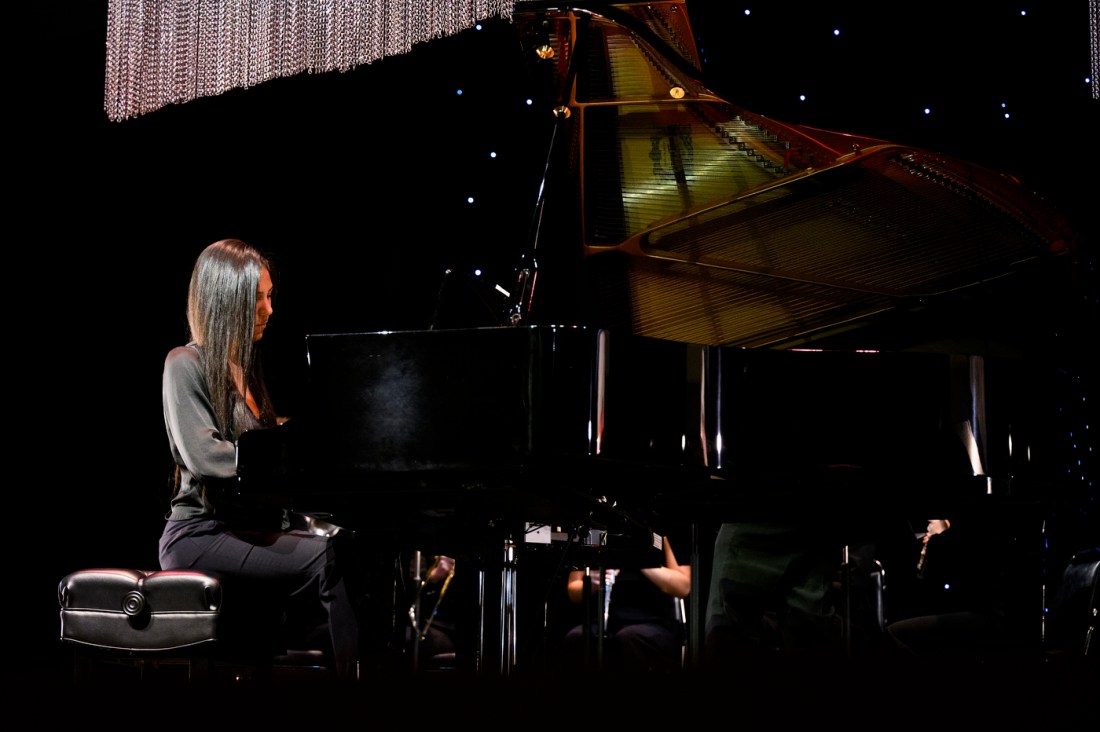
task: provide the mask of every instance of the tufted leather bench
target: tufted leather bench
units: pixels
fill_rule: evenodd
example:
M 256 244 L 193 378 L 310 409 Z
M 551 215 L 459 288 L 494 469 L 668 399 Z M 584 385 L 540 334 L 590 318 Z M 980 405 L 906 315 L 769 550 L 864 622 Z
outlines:
M 220 636 L 223 590 L 221 582 L 213 576 L 197 571 L 147 571 L 131 569 L 104 568 L 73 571 L 62 579 L 58 587 L 62 641 L 73 645 L 76 677 L 82 681 L 96 659 L 131 660 L 135 666 L 144 667 L 147 663 L 183 663 L 188 666 L 188 679 L 205 679 L 209 674 L 211 654 Z
M 212 680 L 217 666 L 234 669 L 230 676 L 235 679 L 246 673 L 252 678 L 269 678 L 274 669 L 324 669 L 324 653 L 318 650 L 286 650 L 272 645 L 271 639 L 278 636 L 274 618 L 269 625 L 254 612 L 241 613 L 235 622 L 223 612 L 224 592 L 222 580 L 204 572 L 185 570 L 150 571 L 116 568 L 76 570 L 63 578 L 58 587 L 61 641 L 73 648 L 74 680 L 81 685 L 95 680 L 105 664 L 136 669 L 138 678 L 144 679 L 148 670 L 185 667 L 187 682 L 206 682 Z M 249 596 L 248 588 L 238 587 L 240 596 Z

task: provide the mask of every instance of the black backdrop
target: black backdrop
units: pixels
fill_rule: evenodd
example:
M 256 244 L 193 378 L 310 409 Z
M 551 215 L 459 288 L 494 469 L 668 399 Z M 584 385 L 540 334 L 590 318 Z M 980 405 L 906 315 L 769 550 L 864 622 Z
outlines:
M 346 73 L 302 75 L 179 105 L 115 124 L 103 112 L 106 1 L 40 4 L 28 25 L 16 26 L 18 62 L 8 69 L 9 235 L 6 260 L 9 387 L 9 555 L 19 564 L 12 595 L 26 600 L 15 611 L 30 619 L 26 640 L 51 674 L 56 652 L 55 584 L 67 571 L 92 565 L 153 566 L 168 475 L 158 387 L 164 354 L 185 339 L 184 298 L 190 266 L 203 245 L 229 235 L 249 240 L 273 254 L 281 276 L 275 317 L 263 343 L 273 363 L 298 364 L 305 333 L 428 327 L 444 269 L 482 265 L 503 282 L 526 237 L 547 137 L 544 112 L 524 106 L 526 78 L 511 60 L 517 48 L 501 23 L 417 47 L 413 52 Z M 753 28 L 725 2 L 691 5 L 713 86 L 734 103 L 773 117 L 925 146 L 1009 172 L 1056 204 L 1079 233 L 1084 247 L 1079 313 L 1066 313 L 1072 351 L 1093 341 L 1097 101 L 1048 72 L 1069 65 L 1087 74 L 1086 2 L 1044 25 L 1053 36 L 1037 40 L 989 21 L 956 19 L 945 2 L 930 5 L 951 21 L 907 14 L 852 20 L 870 40 L 837 54 L 825 52 L 812 32 L 829 22 L 825 9 L 784 15 L 782 6 L 758 13 Z M 912 116 L 910 92 L 931 78 L 938 106 L 955 114 L 936 122 Z M 1028 107 L 1012 124 L 996 125 L 981 117 L 986 104 L 1009 90 Z M 282 365 L 271 373 L 281 411 L 293 414 L 298 367 Z M 802 86 L 816 90 L 808 104 L 796 100 Z M 995 89 L 979 92 L 992 67 Z M 496 163 L 486 163 L 489 148 L 501 153 Z

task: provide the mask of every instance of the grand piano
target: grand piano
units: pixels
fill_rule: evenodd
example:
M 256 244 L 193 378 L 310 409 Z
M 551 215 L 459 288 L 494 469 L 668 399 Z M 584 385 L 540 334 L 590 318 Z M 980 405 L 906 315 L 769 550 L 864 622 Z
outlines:
M 308 382 L 303 412 L 277 430 L 243 434 L 238 447 L 240 490 L 290 492 L 302 509 L 330 511 L 366 527 L 415 532 L 421 522 L 444 523 L 468 542 L 499 601 L 487 634 L 501 639 L 483 666 L 510 672 L 518 662 L 517 567 L 550 536 L 582 537 L 584 528 L 630 538 L 645 560 L 647 538 L 673 523 L 842 515 L 865 523 L 902 512 L 925 517 L 963 500 L 1033 508 L 1051 479 L 1050 415 L 1044 402 L 1040 331 L 1055 304 L 1033 294 L 1057 292 L 1071 275 L 1076 243 L 1072 230 L 1040 197 L 1006 176 L 956 158 L 905 145 L 773 120 L 734 105 L 707 88 L 685 0 L 653 3 L 517 2 L 512 22 L 525 62 L 544 83 L 546 168 L 512 281 L 446 280 L 436 321 L 424 330 L 308 334 L 305 341 Z M 1023 531 L 1040 531 L 1032 511 Z

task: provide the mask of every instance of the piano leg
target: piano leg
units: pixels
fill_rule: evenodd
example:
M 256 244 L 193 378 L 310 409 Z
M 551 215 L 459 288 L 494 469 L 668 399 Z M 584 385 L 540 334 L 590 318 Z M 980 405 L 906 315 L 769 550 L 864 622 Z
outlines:
M 476 640 L 474 666 L 477 673 L 483 672 L 484 664 L 486 617 L 486 607 L 485 603 L 486 593 L 486 581 L 484 568 L 479 568 L 478 573 L 477 599 L 478 621 L 478 630 Z
M 845 658 L 851 658 L 851 631 L 852 627 L 851 598 L 852 569 L 849 554 L 849 545 L 845 544 L 842 549 L 841 574 L 842 632 L 842 651 Z
M 515 668 L 517 643 L 516 614 L 516 544 L 510 537 L 504 541 L 501 583 L 500 630 L 501 674 L 508 677 Z
M 411 656 L 411 666 L 414 673 L 419 670 L 420 643 L 420 635 L 418 631 L 421 627 L 421 603 L 420 594 L 418 593 L 410 609 L 412 624 L 411 637 L 412 641 Z M 422 565 L 422 554 L 420 550 L 415 550 L 413 559 L 415 569 L 414 582 L 419 586 L 423 586 L 424 578 L 424 569 Z

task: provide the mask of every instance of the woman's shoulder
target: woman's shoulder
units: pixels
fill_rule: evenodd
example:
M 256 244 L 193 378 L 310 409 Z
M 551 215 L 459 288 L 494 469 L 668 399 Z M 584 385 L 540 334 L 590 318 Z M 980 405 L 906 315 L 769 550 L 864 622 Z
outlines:
M 172 348 L 169 352 L 167 358 L 169 359 L 186 357 L 191 359 L 198 360 L 201 356 L 201 349 L 194 341 L 189 343 Z
M 165 361 L 165 372 L 175 372 L 181 370 L 201 369 L 201 354 L 194 342 L 189 344 L 175 347 L 168 352 Z

